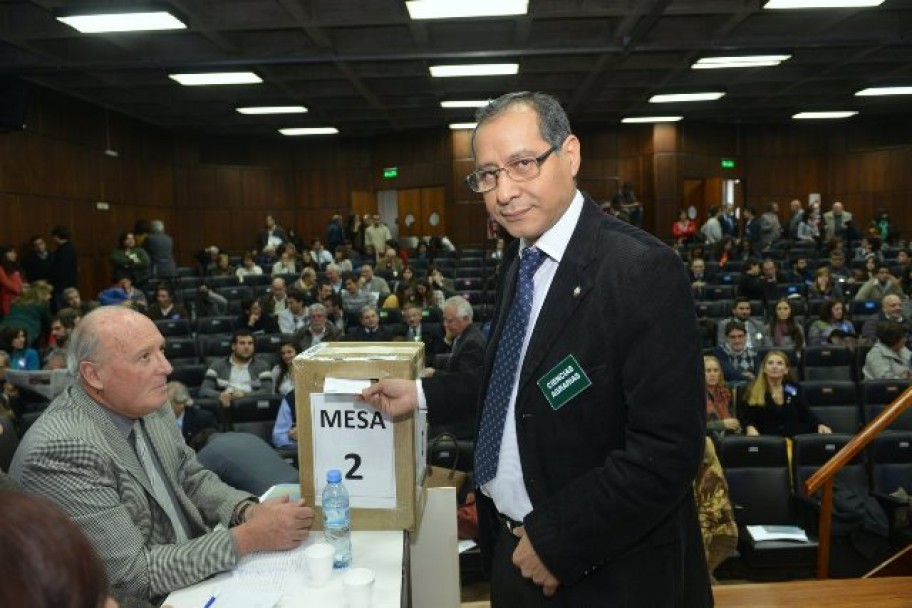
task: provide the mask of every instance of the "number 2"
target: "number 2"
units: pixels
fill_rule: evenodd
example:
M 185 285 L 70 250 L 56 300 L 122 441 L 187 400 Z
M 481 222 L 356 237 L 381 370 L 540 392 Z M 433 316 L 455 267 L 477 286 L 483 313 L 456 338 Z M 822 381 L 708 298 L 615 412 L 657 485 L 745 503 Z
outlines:
M 345 475 L 345 479 L 352 480 L 362 480 L 364 476 L 356 473 L 361 465 L 362 458 L 359 454 L 353 453 L 349 453 L 344 456 L 344 460 L 352 460 L 353 464 Z

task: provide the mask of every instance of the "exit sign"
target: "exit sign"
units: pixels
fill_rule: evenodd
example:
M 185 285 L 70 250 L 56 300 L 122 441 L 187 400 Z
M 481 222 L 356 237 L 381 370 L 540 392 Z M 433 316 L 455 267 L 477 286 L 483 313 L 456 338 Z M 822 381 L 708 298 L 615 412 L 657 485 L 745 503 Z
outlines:
M 721 162 L 721 167 L 725 169 L 730 169 L 735 168 L 735 161 L 732 159 L 722 159 Z
M 388 179 L 392 178 L 396 178 L 398 175 L 398 168 L 396 167 L 383 168 L 383 177 Z

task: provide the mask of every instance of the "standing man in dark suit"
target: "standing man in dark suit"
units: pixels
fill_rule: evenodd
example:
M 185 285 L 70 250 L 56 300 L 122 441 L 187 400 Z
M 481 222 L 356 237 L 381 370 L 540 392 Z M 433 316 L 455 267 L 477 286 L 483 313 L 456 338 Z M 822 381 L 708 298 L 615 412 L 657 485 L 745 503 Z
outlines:
M 61 298 L 64 290 L 71 287 L 78 288 L 78 257 L 77 252 L 70 239 L 70 230 L 65 226 L 59 225 L 54 227 L 51 233 L 53 239 L 56 243 L 57 247 L 53 254 L 50 269 L 49 280 L 54 290 L 54 303 L 61 307 L 65 305 Z
M 160 220 L 151 220 L 150 225 L 150 231 L 142 245 L 150 257 L 153 277 L 162 280 L 167 280 L 177 276 L 177 269 L 173 254 L 174 243 L 172 237 L 165 233 L 164 223 Z
M 493 608 L 543 606 L 710 606 L 712 601 L 692 487 L 704 450 L 705 409 L 699 338 L 687 274 L 676 255 L 653 237 L 604 213 L 577 189 L 575 178 L 581 163 L 580 146 L 558 101 L 541 93 L 508 93 L 480 110 L 472 143 L 476 169 L 467 179 L 470 188 L 484 195 L 487 210 L 516 239 L 505 252 L 482 381 L 475 465 L 482 551 L 491 570 Z M 384 380 L 363 391 L 363 398 L 386 412 L 406 412 L 419 400 L 414 383 Z M 428 406 L 429 422 L 436 423 L 445 413 Z M 655 297 L 655 284 L 664 285 L 663 297 Z

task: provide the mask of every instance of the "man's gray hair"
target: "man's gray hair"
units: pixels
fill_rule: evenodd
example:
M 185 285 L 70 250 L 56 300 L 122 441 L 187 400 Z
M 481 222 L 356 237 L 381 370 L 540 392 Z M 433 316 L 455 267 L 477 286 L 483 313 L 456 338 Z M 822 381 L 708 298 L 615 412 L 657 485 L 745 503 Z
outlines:
M 64 300 L 66 300 L 70 295 L 75 294 L 79 295 L 78 289 L 75 287 L 68 287 L 63 290 L 61 294 Z
M 120 306 L 103 306 L 95 309 L 82 318 L 71 334 L 67 346 L 67 369 L 69 374 L 75 378 L 79 378 L 79 365 L 85 361 L 97 361 L 100 342 L 100 333 L 98 329 L 99 324 L 116 315 L 127 316 L 135 315 L 147 319 L 145 315 L 132 309 Z
M 162 220 L 159 220 L 151 220 L 149 225 L 150 233 L 164 233 L 164 224 Z
M 490 101 L 487 105 L 477 110 L 476 115 L 476 121 L 477 125 L 472 135 L 471 145 L 473 156 L 475 151 L 474 144 L 478 129 L 485 123 L 499 116 L 514 105 L 525 105 L 534 109 L 538 115 L 539 132 L 542 138 L 553 147 L 559 148 L 571 133 L 570 123 L 566 113 L 556 98 L 546 93 L 523 91 L 519 92 L 508 93 Z
M 473 318 L 473 309 L 470 303 L 466 299 L 461 296 L 453 296 L 445 300 L 443 308 L 452 307 L 456 310 L 456 314 L 461 317 L 467 318 L 471 321 Z
M 309 306 L 308 311 L 309 315 L 314 313 L 321 314 L 326 314 L 326 307 L 319 303 L 314 303 Z
M 328 272 L 328 271 L 332 270 L 338 273 L 340 273 L 340 269 L 338 265 L 334 263 L 330 263 L 325 267 L 324 272 Z

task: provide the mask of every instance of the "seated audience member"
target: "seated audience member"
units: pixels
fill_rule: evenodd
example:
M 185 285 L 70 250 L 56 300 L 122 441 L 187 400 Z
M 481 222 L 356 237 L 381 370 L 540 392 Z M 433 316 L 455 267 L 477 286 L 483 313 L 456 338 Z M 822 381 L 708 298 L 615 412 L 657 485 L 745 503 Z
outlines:
M 174 293 L 172 288 L 167 284 L 163 283 L 158 285 L 155 292 L 156 302 L 148 308 L 147 315 L 153 320 L 170 319 L 174 320 L 181 319 L 190 319 L 190 315 L 183 305 L 174 303 Z
M 194 298 L 194 304 L 197 318 L 220 316 L 225 315 L 228 309 L 228 299 L 218 293 L 208 284 L 204 282 L 198 289 Z
M 840 300 L 827 300 L 821 306 L 820 317 L 811 324 L 808 331 L 808 346 L 818 346 L 830 343 L 831 334 L 838 331 L 843 336 L 855 336 L 856 332 L 853 323 L 845 318 L 845 306 Z
M 303 296 L 305 305 L 309 305 L 317 301 L 318 291 L 320 286 L 317 280 L 317 276 L 316 272 L 313 268 L 307 267 L 302 270 L 299 278 L 291 286 L 292 291 L 299 291 Z
M 293 274 L 297 273 L 297 267 L 293 250 L 285 249 L 281 254 L 278 261 L 273 264 L 271 268 L 271 274 L 274 276 L 278 275 Z
M 360 262 L 359 258 L 357 254 L 348 243 L 346 243 L 338 247 L 334 254 L 334 264 L 337 265 L 341 272 L 349 273 L 353 272 L 353 268 Z
M 833 280 L 837 282 L 853 282 L 851 269 L 845 264 L 845 255 L 839 250 L 834 250 L 830 255 L 828 269 Z
M 820 421 L 810 409 L 799 386 L 791 377 L 788 357 L 782 351 L 772 350 L 767 353 L 762 362 L 759 374 L 743 391 L 741 414 L 742 423 L 747 436 L 764 435 L 776 435 L 790 438 L 803 433 L 831 433 L 831 429 Z
M 767 303 L 776 301 L 779 297 L 779 285 L 786 282 L 785 275 L 779 271 L 774 260 L 767 258 L 763 260 L 761 267 L 761 273 L 759 279 L 763 294 L 763 302 Z
M 789 271 L 785 275 L 786 282 L 804 284 L 809 286 L 814 283 L 815 273 L 810 270 L 808 263 L 808 258 L 803 255 L 799 255 L 791 260 Z
M 361 310 L 360 319 L 360 325 L 352 329 L 347 336 L 347 341 L 360 342 L 380 342 L 389 341 L 393 338 L 384 327 L 380 325 L 377 310 L 371 306 L 366 306 Z
M 117 280 L 115 285 L 100 292 L 98 296 L 98 300 L 102 306 L 118 305 L 130 307 L 141 312 L 146 310 L 148 303 L 144 292 L 134 287 L 130 276 L 124 276 Z
M 83 317 L 94 308 L 98 306 L 98 302 L 86 302 L 82 301 L 79 291 L 74 287 L 68 287 L 62 291 L 61 297 L 64 305 L 69 308 L 77 309 Z
M 432 361 L 435 355 L 441 353 L 449 351 L 449 346 L 443 341 L 443 337 L 439 333 L 423 322 L 423 312 L 422 307 L 414 303 L 410 303 L 403 308 L 402 315 L 404 323 L 401 331 L 394 338 L 395 340 L 414 341 L 422 341 L 425 346 L 425 361 Z
M 395 288 L 395 292 L 386 297 L 382 304 L 382 308 L 387 309 L 400 309 L 401 307 L 414 300 L 414 291 L 413 287 L 410 283 L 402 281 L 398 281 Z
M 313 262 L 317 268 L 317 269 L 322 270 L 334 262 L 333 255 L 330 251 L 325 248 L 322 242 L 319 238 L 313 238 L 311 244 L 310 254 Z
M 0 488 L 0 512 L 4 513 L 0 521 L 0 559 L 4 565 L 4 581 L 0 588 L 0 605 L 8 607 L 53 608 L 118 608 L 118 603 L 112 598 L 104 564 L 89 540 L 69 517 L 50 501 L 42 497 L 14 489 Z
M 218 399 L 221 404 L 226 407 L 233 401 L 248 396 L 265 396 L 273 393 L 271 370 L 266 362 L 255 356 L 255 343 L 253 335 L 249 330 L 241 328 L 235 331 L 232 337 L 231 353 L 228 357 L 214 361 L 207 371 L 199 393 L 200 397 L 210 397 Z
M 388 272 L 392 274 L 392 276 L 396 277 L 400 275 L 403 269 L 403 262 L 396 253 L 395 249 L 388 246 L 382 259 L 377 262 L 376 270 Z
M 276 393 L 284 395 L 294 389 L 294 383 L 292 366 L 292 362 L 298 351 L 293 340 L 283 340 L 278 347 L 279 362 L 271 369 L 272 385 Z
M 272 443 L 275 448 L 286 449 L 297 449 L 297 434 L 295 400 L 295 391 L 293 389 L 285 395 L 280 405 L 272 433 Z
M 831 299 L 841 301 L 844 299 L 844 294 L 841 286 L 838 281 L 834 281 L 828 268 L 821 266 L 816 272 L 814 280 L 809 288 L 808 295 L 810 299 Z
M 704 358 L 705 379 L 707 400 L 706 404 L 707 420 L 707 430 L 720 438 L 727 434 L 736 434 L 741 432 L 740 421 L 731 412 L 734 405 L 732 391 L 726 386 L 721 365 L 717 357 L 707 354 Z
M 51 286 L 42 280 L 23 286 L 22 295 L 12 301 L 9 312 L 0 322 L 0 327 L 17 327 L 25 330 L 28 340 L 27 346 L 39 347 L 42 340 L 48 332 L 51 324 L 50 301 L 53 291 Z
M 260 304 L 264 313 L 272 317 L 276 317 L 279 313 L 287 307 L 287 287 L 284 278 L 278 277 L 274 277 L 271 284 L 271 289 L 269 293 L 260 298 Z
M 230 255 L 223 253 L 217 255 L 215 266 L 210 269 L 208 275 L 212 277 L 229 277 L 236 276 L 236 269 L 230 264 Z
M 720 345 L 724 344 L 726 336 L 725 329 L 729 322 L 734 321 L 741 323 L 746 333 L 747 340 L 746 345 L 755 349 L 769 345 L 769 338 L 767 335 L 767 329 L 761 321 L 751 317 L 751 307 L 750 300 L 746 297 L 736 297 L 732 304 L 732 316 L 721 321 L 718 325 L 716 343 Z
M 254 256 L 255 263 L 266 271 L 270 271 L 275 263 L 279 261 L 279 256 L 276 247 L 272 246 L 267 246 Z
M 316 344 L 341 340 L 345 334 L 334 322 L 329 319 L 327 309 L 324 305 L 315 302 L 308 309 L 309 324 L 294 334 L 293 341 L 302 352 Z M 329 300 L 338 299 L 338 295 L 332 295 Z
M 9 354 L 9 368 L 15 370 L 25 370 L 30 371 L 39 370 L 41 366 L 40 359 L 38 353 L 35 349 L 28 347 L 29 342 L 26 332 L 23 328 L 12 325 L 8 325 L 0 328 L 0 349 Z
M 241 266 L 237 268 L 235 273 L 240 283 L 243 284 L 246 276 L 258 276 L 263 274 L 263 271 L 261 267 L 255 264 L 253 253 L 244 253 Z
M 701 258 L 696 258 L 691 260 L 689 270 L 689 276 L 694 297 L 697 301 L 704 299 L 705 293 L 705 289 L 709 281 L 709 277 L 706 271 L 706 266 L 705 261 Z
M 253 334 L 260 335 L 278 333 L 279 329 L 275 319 L 271 316 L 264 313 L 260 301 L 252 298 L 247 297 L 242 300 L 242 312 L 236 322 L 237 327 L 245 328 Z
M 910 368 L 910 361 L 912 354 L 907 347 L 907 329 L 897 322 L 890 320 L 885 320 L 877 323 L 877 341 L 867 353 L 863 369 L 863 375 L 866 380 L 897 379 L 907 379 L 912 378 L 912 368 Z
M 172 368 L 163 355 L 164 339 L 148 317 L 124 307 L 102 307 L 85 316 L 72 335 L 67 368 L 78 380 L 57 398 L 25 435 L 12 462 L 11 475 L 28 491 L 53 499 L 77 523 L 99 551 L 113 588 L 154 600 L 220 572 L 232 569 L 241 557 L 257 551 L 284 550 L 296 547 L 306 536 L 314 515 L 310 509 L 285 498 L 257 504 L 256 496 L 230 488 L 202 466 L 177 429 L 172 408 L 167 405 L 166 379 Z M 220 522 L 226 529 L 213 530 Z
M 765 301 L 766 297 L 766 288 L 761 273 L 761 267 L 759 262 L 754 259 L 748 259 L 745 262 L 738 290 L 739 295 L 747 300 Z
M 880 322 L 890 320 L 898 323 L 904 327 L 908 332 L 912 331 L 912 325 L 905 317 L 903 313 L 903 300 L 897 295 L 891 294 L 884 297 L 881 301 L 881 309 L 878 314 L 866 320 L 862 327 L 861 335 L 867 343 L 873 344 L 876 338 L 877 327 Z
M 292 334 L 307 326 L 308 320 L 304 293 L 293 290 L 287 296 L 287 307 L 277 315 L 278 328 L 281 333 L 288 334 Z
M 167 383 L 166 388 L 168 400 L 173 410 L 177 425 L 186 443 L 197 451 L 205 443 L 203 433 L 208 430 L 218 430 L 219 424 L 215 415 L 209 411 L 195 406 L 186 385 L 177 381 Z
M 59 310 L 52 319 L 48 344 L 48 348 L 66 348 L 68 343 L 69 338 L 76 325 L 81 319 L 83 315 L 79 310 L 72 308 L 64 308 Z
M 887 295 L 895 295 L 901 297 L 904 295 L 899 280 L 892 276 L 890 268 L 886 263 L 878 263 L 876 267 L 875 275 L 862 285 L 854 297 L 855 301 L 872 300 L 880 301 Z
M 756 375 L 755 371 L 757 366 L 757 354 L 755 349 L 747 345 L 747 334 L 744 324 L 738 321 L 730 321 L 725 324 L 724 329 L 725 340 L 715 350 L 715 354 L 722 366 L 725 381 L 732 384 L 739 385 L 753 380 Z
M 444 276 L 443 272 L 434 264 L 428 270 L 427 277 L 429 284 L 435 295 L 438 307 L 442 308 L 446 298 L 456 295 L 454 288 L 453 280 Z
M 802 326 L 796 321 L 791 303 L 787 298 L 781 298 L 776 303 L 772 320 L 770 324 L 769 334 L 772 345 L 778 348 L 789 348 L 799 352 L 804 349 L 805 338 Z
M 375 275 L 372 267 L 368 263 L 361 266 L 360 277 L 358 281 L 359 288 L 363 293 L 368 294 L 374 297 L 374 302 L 382 302 L 390 293 L 390 289 L 387 281 L 383 278 Z
M 331 287 L 334 293 L 339 294 L 346 289 L 338 266 L 334 264 L 329 264 L 324 271 L 325 275 L 326 281 Z
M 370 293 L 361 289 L 355 278 L 349 276 L 345 278 L 345 288 L 341 294 L 342 307 L 345 313 L 352 315 L 358 314 L 364 308 L 368 306 L 375 306 L 376 302 L 376 298 Z
M 342 305 L 341 295 L 333 293 L 319 302 L 325 307 L 327 323 L 334 325 L 340 334 L 344 336 L 345 326 L 345 317 Z
M 65 349 L 59 348 L 52 348 L 44 356 L 42 370 L 61 370 L 66 369 L 66 365 L 67 353 Z
M 431 366 L 425 367 L 421 374 L 425 379 L 438 373 L 456 373 L 472 371 L 482 367 L 484 360 L 486 344 L 486 338 L 479 328 L 473 324 L 473 310 L 469 302 L 460 296 L 454 296 L 446 300 L 443 310 L 443 322 L 446 333 L 444 339 L 446 343 L 450 345 L 450 354 L 444 367 L 438 370 Z

